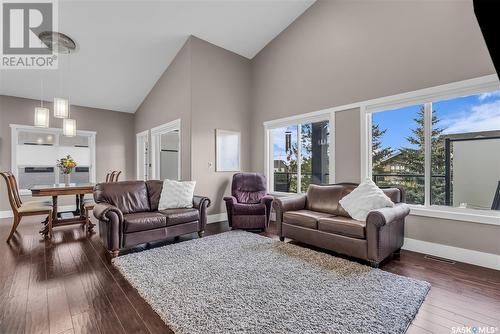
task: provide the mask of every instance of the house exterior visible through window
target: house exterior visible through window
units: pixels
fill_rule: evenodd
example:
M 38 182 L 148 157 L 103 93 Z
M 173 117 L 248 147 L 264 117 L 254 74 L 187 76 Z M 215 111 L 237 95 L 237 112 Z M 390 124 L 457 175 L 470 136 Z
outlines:
M 400 185 L 406 189 L 407 202 L 411 204 L 444 206 L 487 210 L 492 209 L 495 196 L 500 186 L 500 91 L 489 91 L 483 93 L 438 100 L 386 110 L 371 112 L 371 177 L 380 186 Z
M 330 116 L 326 115 L 319 119 L 310 121 L 306 120 L 290 124 L 268 128 L 268 146 L 269 154 L 268 175 L 270 192 L 301 193 L 306 192 L 310 184 L 327 184 L 332 181 L 330 167 L 332 162 L 330 156 L 331 145 L 330 140 Z
M 85 131 L 78 131 L 76 137 L 67 137 L 63 135 L 61 129 L 43 129 L 29 126 L 17 125 L 11 125 L 12 137 L 12 149 L 11 153 L 12 171 L 17 177 L 19 185 L 20 191 L 25 194 L 29 193 L 28 189 L 35 185 L 55 184 L 63 182 L 63 176 L 56 166 L 56 161 L 61 158 L 70 155 L 78 164 L 71 175 L 71 183 L 84 183 L 95 182 L 95 170 L 94 166 L 95 154 L 95 132 Z

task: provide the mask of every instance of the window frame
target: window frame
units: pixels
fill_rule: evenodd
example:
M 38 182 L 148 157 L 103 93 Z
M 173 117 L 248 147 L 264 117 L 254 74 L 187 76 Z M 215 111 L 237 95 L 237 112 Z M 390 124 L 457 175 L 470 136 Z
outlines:
M 411 213 L 414 215 L 438 218 L 451 219 L 473 222 L 500 225 L 500 213 L 493 210 L 468 209 L 430 204 L 431 185 L 431 143 L 430 136 L 432 132 L 432 103 L 462 97 L 500 90 L 500 83 L 496 75 L 482 77 L 438 86 L 401 94 L 366 101 L 359 104 L 360 111 L 361 157 L 361 179 L 372 178 L 372 135 L 371 130 L 373 113 L 415 105 L 424 105 L 424 133 L 425 137 L 424 148 L 424 174 L 425 180 L 424 193 L 425 201 L 423 205 L 411 204 Z
M 22 131 L 30 132 L 45 133 L 54 135 L 56 139 L 53 146 L 59 146 L 59 136 L 63 134 L 63 130 L 60 128 L 44 128 L 26 125 L 14 124 L 10 124 L 11 132 L 11 170 L 18 181 L 19 179 L 19 172 L 17 164 L 17 147 L 19 132 Z M 96 132 L 94 131 L 77 130 L 77 136 L 89 137 L 90 161 L 89 169 L 90 183 L 96 183 Z M 31 191 L 28 189 L 20 189 L 19 191 L 20 195 L 31 195 Z M 58 182 L 59 173 L 56 173 L 56 177 L 55 182 Z M 54 167 L 56 166 L 56 162 L 54 160 Z
M 273 120 L 264 122 L 264 153 L 265 151 L 264 167 L 267 183 L 267 188 L 271 195 L 284 196 L 301 193 L 301 154 L 300 150 L 301 136 L 301 124 L 325 121 L 329 121 L 330 128 L 329 137 L 329 180 L 330 183 L 335 183 L 335 111 L 331 109 L 327 109 L 316 112 Z M 274 162 L 273 149 L 271 145 L 272 141 L 271 131 L 280 127 L 293 126 L 297 126 L 297 142 L 299 142 L 297 156 L 298 163 L 297 170 L 297 192 L 282 192 L 274 191 L 274 175 L 273 171 L 274 167 Z

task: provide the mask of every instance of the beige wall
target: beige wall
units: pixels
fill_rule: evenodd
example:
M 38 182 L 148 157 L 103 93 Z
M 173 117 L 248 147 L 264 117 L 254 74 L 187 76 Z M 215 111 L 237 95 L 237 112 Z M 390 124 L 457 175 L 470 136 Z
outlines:
M 191 56 L 189 39 L 181 49 L 165 72 L 161 76 L 145 99 L 141 104 L 135 114 L 135 134 L 181 118 L 181 178 L 185 180 L 191 179 L 191 78 L 190 74 L 191 68 Z
M 251 166 L 254 171 L 263 171 L 263 122 L 271 120 L 348 104 L 491 74 L 495 72 L 474 15 L 471 1 L 325 1 L 319 0 L 261 51 L 252 61 L 253 96 Z M 491 253 L 500 254 L 500 227 L 448 220 L 412 217 L 408 220 L 406 237 Z M 359 180 L 360 174 L 360 121 L 358 109 L 336 114 L 336 143 L 335 166 L 337 182 Z
M 121 180 L 134 178 L 135 173 L 134 154 L 134 115 L 120 112 L 76 106 L 71 106 L 71 117 L 77 120 L 77 129 L 82 130 L 96 131 L 96 173 L 97 181 L 104 180 L 107 172 L 113 170 L 122 170 Z M 33 125 L 34 109 L 40 102 L 35 100 L 0 95 L 0 170 L 11 170 L 11 133 L 9 124 Z M 3 180 L 0 180 L 0 211 L 10 210 Z M 62 128 L 62 120 L 51 117 L 49 127 Z M 74 200 L 65 198 L 61 201 L 61 205 L 74 204 Z M 52 103 L 46 103 L 47 107 L 52 110 Z M 24 200 L 30 200 L 27 195 Z
M 360 127 L 359 108 L 356 108 L 335 113 L 334 125 L 335 127 L 335 160 L 335 166 L 334 170 L 335 176 L 337 182 L 360 182 L 360 156 Z
M 248 171 L 250 167 L 250 129 L 249 125 L 251 106 L 250 102 L 251 90 L 250 61 L 245 58 L 197 38 L 191 37 L 192 65 L 192 178 L 197 181 L 197 192 L 210 197 L 213 202 L 208 214 L 225 212 L 225 205 L 222 198 L 230 193 L 233 172 L 215 172 L 215 128 L 241 132 L 241 171 Z
M 135 129 L 137 133 L 179 118 L 181 119 L 182 178 L 196 180 L 197 184 L 195 192 L 208 197 L 213 201 L 208 214 L 215 214 L 225 212 L 223 197 L 230 193 L 230 183 L 233 173 L 215 172 L 215 128 L 242 132 L 241 170 L 248 170 L 250 165 L 250 129 L 249 125 L 251 88 L 250 61 L 247 59 L 195 37 L 190 37 L 171 64 L 142 103 L 136 114 Z

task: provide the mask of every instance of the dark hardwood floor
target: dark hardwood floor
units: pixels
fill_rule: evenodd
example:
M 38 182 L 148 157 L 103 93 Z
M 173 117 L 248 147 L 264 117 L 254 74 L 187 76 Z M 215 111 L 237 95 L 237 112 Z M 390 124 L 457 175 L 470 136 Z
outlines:
M 0 219 L 0 333 L 171 333 L 160 318 L 117 271 L 110 263 L 97 234 L 87 237 L 81 228 L 75 226 L 57 228 L 52 242 L 42 240 L 37 231 L 41 226 L 34 218 L 23 221 L 10 244 L 5 243 L 11 224 L 11 219 Z M 425 259 L 423 254 L 403 251 L 399 259 L 394 259 L 382 265 L 381 269 L 398 274 L 428 281 L 432 284 L 432 288 L 407 333 L 452 333 L 451 327 L 474 326 L 500 327 L 500 272 L 462 263 L 451 264 Z M 227 222 L 208 225 L 206 236 L 228 230 Z M 277 238 L 272 227 L 266 235 Z

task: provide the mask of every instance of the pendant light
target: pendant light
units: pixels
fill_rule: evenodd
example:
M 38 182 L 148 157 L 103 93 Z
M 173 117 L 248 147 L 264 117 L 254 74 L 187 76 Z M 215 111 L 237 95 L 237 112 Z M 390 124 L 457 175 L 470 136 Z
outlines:
M 76 135 L 77 130 L 76 127 L 76 120 L 67 118 L 68 119 L 63 119 L 63 135 L 69 137 L 75 137 Z
M 49 109 L 43 107 L 43 77 L 41 77 L 41 94 L 40 107 L 36 107 L 35 110 L 34 126 L 36 127 L 47 128 L 49 127 Z
M 63 136 L 73 137 L 77 135 L 76 124 L 76 120 L 70 118 L 70 90 L 69 83 L 71 76 L 71 67 L 70 60 L 71 52 L 76 50 L 76 43 L 68 36 L 62 33 L 51 31 L 44 31 L 38 35 L 41 41 L 51 50 L 59 54 L 67 54 L 68 58 L 68 98 L 54 97 L 54 117 L 63 119 Z M 62 94 L 63 80 L 63 72 L 60 68 L 60 78 L 59 82 L 60 86 L 60 94 Z
M 54 105 L 53 103 L 54 109 L 54 117 L 57 118 L 61 119 L 65 119 L 69 118 L 69 103 L 67 99 L 59 97 L 54 97 Z M 61 68 L 58 70 L 60 71 L 59 86 L 59 90 L 60 94 L 62 92 L 63 82 L 63 69 Z
M 69 118 L 69 106 L 68 101 L 67 99 L 55 97 L 54 100 L 54 117 L 56 118 L 60 118 L 64 119 Z

